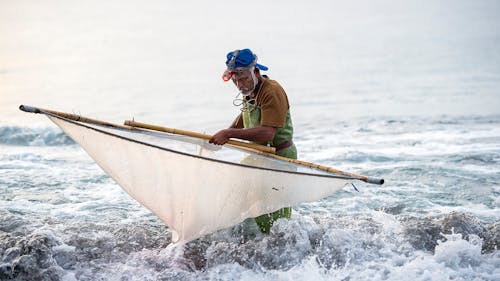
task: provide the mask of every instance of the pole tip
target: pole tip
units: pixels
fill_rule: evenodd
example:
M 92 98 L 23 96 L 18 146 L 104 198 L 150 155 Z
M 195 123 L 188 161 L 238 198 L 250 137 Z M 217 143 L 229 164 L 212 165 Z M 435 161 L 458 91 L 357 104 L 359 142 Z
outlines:
M 381 179 L 368 177 L 366 180 L 367 183 L 376 184 L 380 185 L 384 184 L 384 179 Z
M 26 105 L 21 105 L 20 104 L 19 109 L 26 112 L 37 113 L 41 113 L 41 110 L 35 107 Z

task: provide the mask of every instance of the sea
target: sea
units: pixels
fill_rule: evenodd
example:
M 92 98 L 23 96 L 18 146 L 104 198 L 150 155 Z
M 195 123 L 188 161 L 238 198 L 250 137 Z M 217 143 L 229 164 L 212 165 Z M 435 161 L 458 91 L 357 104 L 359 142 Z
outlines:
M 500 280 L 500 0 L 380 0 L 256 1 L 88 0 L 0 0 L 0 280 L 312 280 L 433 280 Z M 236 87 L 221 80 L 227 52 L 248 47 L 258 55 L 258 62 L 269 67 L 266 74 L 280 83 L 287 92 L 294 126 L 294 140 L 302 160 L 386 180 L 381 186 L 359 182 L 319 201 L 294 205 L 292 219 L 276 221 L 269 235 L 257 234 L 250 236 L 241 234 L 239 225 L 210 234 L 180 246 L 171 245 L 171 232 L 157 217 L 130 197 L 71 139 L 44 116 L 18 111 L 21 103 L 116 123 L 131 120 L 211 134 L 229 126 L 240 110 L 232 104 L 237 94 Z

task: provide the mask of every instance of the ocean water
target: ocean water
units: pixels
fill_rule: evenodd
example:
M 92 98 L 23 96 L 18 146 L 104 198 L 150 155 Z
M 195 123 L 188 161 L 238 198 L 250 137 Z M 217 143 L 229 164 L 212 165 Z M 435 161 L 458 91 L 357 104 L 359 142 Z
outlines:
M 255 1 L 251 3 L 178 1 L 4 1 L 0 0 L 0 225 L 0 280 L 405 280 L 500 280 L 500 47 L 500 3 L 496 1 L 311 1 Z M 259 62 L 270 67 L 269 76 L 281 82 L 289 96 L 300 159 L 385 179 L 383 187 L 361 183 L 344 189 L 321 201 L 293 206 L 293 219 L 277 221 L 270 235 L 241 235 L 242 225 L 210 234 L 180 247 L 170 247 L 171 233 L 162 222 L 130 197 L 92 161 L 82 149 L 43 116 L 19 112 L 20 103 L 74 113 L 116 123 L 129 119 L 208 133 L 227 126 L 239 111 L 231 104 L 236 94 L 234 87 L 221 81 L 225 54 L 232 49 L 250 47 L 259 55 Z

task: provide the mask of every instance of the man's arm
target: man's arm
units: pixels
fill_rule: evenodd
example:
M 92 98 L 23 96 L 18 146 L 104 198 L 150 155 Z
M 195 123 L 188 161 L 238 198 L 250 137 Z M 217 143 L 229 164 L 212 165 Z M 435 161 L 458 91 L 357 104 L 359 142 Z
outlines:
M 273 140 L 276 129 L 275 127 L 261 125 L 253 128 L 242 129 L 236 128 L 231 128 L 222 130 L 213 135 L 209 142 L 218 145 L 222 145 L 226 143 L 230 138 L 234 138 L 258 142 L 267 142 Z

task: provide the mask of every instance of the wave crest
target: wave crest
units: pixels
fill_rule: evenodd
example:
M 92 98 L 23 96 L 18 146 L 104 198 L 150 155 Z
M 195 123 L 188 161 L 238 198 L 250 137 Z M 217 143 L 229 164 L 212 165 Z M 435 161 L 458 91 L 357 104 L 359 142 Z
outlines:
M 37 128 L 15 127 L 8 126 L 6 127 L 0 127 L 0 144 L 4 145 L 27 146 L 55 146 L 72 145 L 76 143 L 72 139 L 59 129 L 53 128 Z

